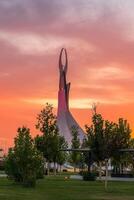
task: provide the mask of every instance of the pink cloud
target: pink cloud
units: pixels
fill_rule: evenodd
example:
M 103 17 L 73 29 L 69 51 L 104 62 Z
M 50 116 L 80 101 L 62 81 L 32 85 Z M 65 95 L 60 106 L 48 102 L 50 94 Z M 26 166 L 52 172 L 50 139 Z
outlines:
M 36 114 L 40 109 L 40 105 L 20 101 L 20 99 L 57 99 L 58 81 L 59 76 L 58 67 L 58 60 L 59 52 L 61 47 L 67 47 L 69 62 L 68 80 L 72 83 L 70 96 L 72 100 L 87 102 L 87 100 L 100 102 L 100 110 L 106 118 L 115 119 L 119 116 L 127 117 L 133 126 L 133 109 L 134 94 L 133 96 L 134 83 L 133 79 L 134 73 L 133 67 L 134 63 L 133 56 L 134 47 L 133 40 L 133 30 L 134 25 L 133 20 L 134 16 L 132 8 L 133 2 L 129 0 L 116 1 L 92 0 L 87 1 L 79 0 L 60 1 L 55 0 L 51 1 L 45 0 L 32 0 L 26 1 L 14 0 L 11 4 L 10 0 L 0 1 L 0 88 L 1 92 L 0 97 L 0 119 L 2 122 L 0 127 L 6 136 L 11 138 L 15 135 L 15 131 L 18 125 L 25 123 L 32 128 L 35 133 L 34 122 Z M 84 109 L 71 109 L 75 116 L 82 125 L 88 120 L 88 113 L 91 111 Z M 6 120 L 10 121 L 9 127 L 5 127 Z

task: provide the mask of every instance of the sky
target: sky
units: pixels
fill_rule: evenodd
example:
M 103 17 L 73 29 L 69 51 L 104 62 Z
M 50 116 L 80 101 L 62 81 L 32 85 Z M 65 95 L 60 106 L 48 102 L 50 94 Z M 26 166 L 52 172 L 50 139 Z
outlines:
M 63 47 L 67 49 L 69 62 L 67 79 L 71 82 L 70 101 L 70 109 L 76 119 L 84 129 L 84 124 L 90 124 L 92 115 L 91 108 L 93 103 L 97 104 L 97 110 L 102 114 L 105 119 L 117 121 L 120 116 L 128 120 L 133 130 L 134 126 L 134 58 L 134 14 L 133 9 L 134 5 L 134 1 L 130 0 L 66 0 L 9 0 L 1 0 L 0 3 L 0 145 L 7 146 L 12 145 L 18 127 L 24 125 L 30 128 L 33 136 L 39 133 L 35 129 L 36 119 L 37 115 L 44 106 L 48 102 L 53 104 L 55 113 L 57 108 L 57 99 L 59 75 L 58 66 L 58 59 L 61 48 Z

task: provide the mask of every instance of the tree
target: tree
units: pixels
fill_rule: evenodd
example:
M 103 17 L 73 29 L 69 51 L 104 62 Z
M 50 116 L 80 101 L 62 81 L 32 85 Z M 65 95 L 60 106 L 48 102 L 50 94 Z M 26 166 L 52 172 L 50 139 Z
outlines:
M 121 154 L 119 150 L 120 149 L 129 148 L 131 137 L 131 130 L 128 122 L 122 118 L 119 118 L 117 125 L 116 123 L 116 128 L 114 132 L 113 147 L 115 151 L 113 153 L 112 160 L 113 166 L 114 164 L 114 169 L 115 173 L 120 173 L 120 171 L 123 171 L 123 162 Z
M 53 135 L 49 134 L 47 135 L 39 136 L 39 135 L 35 137 L 35 143 L 38 150 L 42 152 L 44 157 L 48 164 L 47 168 L 48 176 L 49 174 L 50 166 L 49 166 L 53 161 L 54 165 L 54 174 L 56 174 L 56 165 L 57 157 L 59 149 L 59 135 L 57 134 Z
M 57 119 L 55 115 L 53 113 L 53 106 L 47 103 L 46 106 L 41 112 L 37 117 L 37 123 L 36 128 L 40 130 L 42 134 L 41 136 L 37 136 L 35 139 L 35 142 L 38 149 L 42 152 L 43 152 L 44 157 L 48 163 L 48 175 L 49 173 L 49 163 L 53 162 L 54 164 L 54 174 L 56 174 L 56 163 L 60 157 L 60 155 L 64 155 L 66 153 L 63 153 L 59 152 L 59 150 L 65 142 L 65 139 L 61 138 L 59 134 L 59 131 L 57 125 Z
M 87 125 L 85 126 L 87 134 L 87 142 L 86 142 L 88 147 L 91 148 L 92 153 L 92 157 L 94 161 L 96 161 L 99 165 L 99 176 L 101 180 L 101 163 L 104 159 L 104 142 L 103 131 L 104 121 L 101 115 L 96 113 L 92 116 L 92 125 L 90 126 Z
M 80 147 L 80 141 L 78 135 L 78 128 L 74 126 L 73 125 L 71 129 L 72 135 L 72 143 L 71 148 L 74 149 L 79 149 Z M 78 164 L 81 158 L 81 157 L 80 153 L 76 151 L 72 151 L 70 155 L 71 155 L 71 160 L 74 165 L 74 172 L 76 172 L 76 167 Z
M 123 148 L 128 148 L 129 146 L 129 144 L 131 136 L 131 130 L 128 122 L 122 118 L 119 118 L 118 123 L 116 125 L 116 130 L 114 136 L 115 134 L 114 140 L 116 148 L 120 149 Z
M 115 147 L 113 143 L 114 139 L 114 133 L 116 129 L 116 124 L 112 122 L 109 122 L 107 119 L 104 123 L 104 135 L 103 133 L 104 141 L 104 153 L 105 167 L 106 171 L 105 182 L 105 189 L 107 189 L 108 177 L 108 163 L 109 159 L 113 156 L 113 154 L 115 151 Z
M 35 139 L 38 149 L 38 146 L 40 146 L 39 149 L 40 150 L 42 151 L 44 156 L 47 161 L 48 165 L 48 175 L 49 173 L 50 163 L 53 162 L 55 163 L 57 149 L 58 143 L 57 145 L 58 139 L 57 140 L 58 135 L 58 131 L 57 122 L 56 116 L 53 113 L 53 108 L 51 104 L 46 103 L 46 104 L 45 108 L 41 110 L 40 114 L 38 114 L 37 119 L 37 121 L 36 128 L 40 130 L 43 135 L 39 138 L 39 136 Z M 39 141 L 39 145 L 38 143 Z
M 134 152 L 127 152 L 127 161 L 132 170 L 132 174 L 134 174 Z M 134 149 L 134 138 L 131 138 L 129 143 L 129 147 L 130 149 Z
M 67 142 L 66 142 L 64 137 L 63 136 L 59 136 L 59 150 L 57 154 L 57 162 L 60 166 L 60 173 L 61 171 L 61 166 L 66 162 L 68 155 L 69 154 L 65 151 L 62 150 L 67 149 L 68 145 Z
M 30 134 L 30 129 L 29 129 L 25 127 L 21 127 L 23 128 L 18 128 L 18 132 L 17 130 L 18 135 L 17 136 L 14 140 L 14 147 L 10 149 L 9 150 L 8 154 L 5 159 L 5 164 L 6 172 L 9 178 L 13 179 L 15 182 L 19 182 L 25 186 L 35 186 L 36 182 L 36 180 L 38 177 L 43 175 L 44 165 L 44 160 L 42 155 L 36 148 L 33 140 Z
M 58 130 L 57 124 L 57 120 L 56 115 L 53 114 L 53 106 L 50 104 L 46 103 L 45 109 L 44 107 L 41 111 L 39 115 L 38 113 L 37 120 L 36 128 L 39 129 L 42 134 L 46 136 L 52 134 L 50 135 L 54 135 L 57 134 Z
M 127 154 L 122 156 L 120 150 L 120 149 L 129 148 L 130 139 L 131 135 L 131 131 L 128 122 L 127 124 L 127 120 L 122 119 L 124 118 L 119 118 L 118 123 L 109 122 L 108 120 L 105 121 L 104 126 L 104 147 L 105 151 L 104 151 L 106 166 L 106 173 L 108 172 L 107 165 L 108 159 L 111 158 L 114 162 L 116 166 L 119 170 L 120 171 L 121 167 L 123 172 L 123 161 L 126 165 L 127 155 Z
M 99 176 L 101 180 L 101 162 L 104 161 L 105 161 L 106 171 L 105 188 L 107 189 L 107 185 L 108 167 L 108 162 L 109 158 L 114 158 L 114 161 L 117 160 L 119 161 L 120 152 L 118 151 L 123 148 L 127 148 L 129 144 L 131 129 L 130 131 L 129 125 L 126 120 L 125 120 L 121 118 L 119 119 L 118 124 L 111 122 L 102 118 L 101 114 L 97 114 L 95 111 L 94 114 L 92 117 L 92 125 L 90 126 L 86 125 L 87 139 L 87 141 L 86 142 L 88 147 L 90 147 L 92 152 L 94 161 L 97 161 L 95 162 L 99 163 Z
M 17 162 L 15 158 L 14 148 L 13 150 L 13 148 L 9 148 L 8 154 L 5 158 L 5 171 L 9 178 L 12 179 L 16 182 L 21 182 L 19 183 L 23 182 L 23 178 L 20 172 L 19 173 L 19 168 L 17 164 Z

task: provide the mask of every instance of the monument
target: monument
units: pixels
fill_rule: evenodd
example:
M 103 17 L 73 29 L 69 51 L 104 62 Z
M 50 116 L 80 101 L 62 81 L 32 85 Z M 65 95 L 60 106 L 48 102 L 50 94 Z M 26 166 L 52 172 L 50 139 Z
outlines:
M 59 60 L 59 71 L 60 75 L 59 84 L 58 101 L 58 107 L 57 118 L 57 122 L 60 134 L 60 135 L 64 136 L 67 142 L 68 142 L 69 148 L 71 145 L 72 135 L 71 130 L 72 126 L 73 126 L 77 127 L 78 131 L 79 138 L 82 143 L 82 139 L 83 140 L 85 134 L 81 127 L 80 127 L 76 121 L 73 117 L 69 109 L 69 97 L 70 83 L 71 82 L 67 83 L 66 78 L 68 66 L 68 62 L 67 53 L 66 49 L 62 48 L 60 53 Z M 63 57 L 65 61 L 64 61 L 65 63 L 63 65 Z

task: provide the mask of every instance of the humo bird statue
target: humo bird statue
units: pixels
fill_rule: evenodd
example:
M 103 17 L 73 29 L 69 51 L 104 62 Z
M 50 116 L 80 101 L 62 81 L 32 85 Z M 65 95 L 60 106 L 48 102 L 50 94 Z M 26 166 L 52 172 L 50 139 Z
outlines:
M 71 145 L 72 135 L 71 130 L 72 126 L 73 126 L 77 127 L 78 131 L 79 138 L 82 143 L 85 133 L 84 132 L 75 120 L 72 115 L 69 109 L 69 97 L 70 83 L 71 82 L 67 83 L 66 78 L 68 67 L 68 62 L 67 53 L 66 49 L 62 48 L 60 53 L 59 60 L 59 70 L 60 74 L 59 83 L 58 102 L 57 122 L 57 123 L 59 130 L 60 135 L 64 136 L 67 142 L 68 142 L 69 148 Z M 64 59 L 64 64 L 63 61 L 63 57 Z

